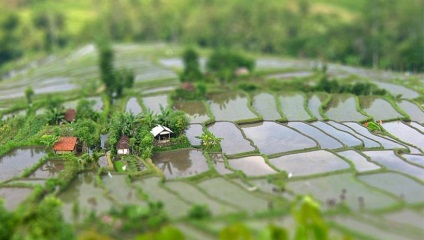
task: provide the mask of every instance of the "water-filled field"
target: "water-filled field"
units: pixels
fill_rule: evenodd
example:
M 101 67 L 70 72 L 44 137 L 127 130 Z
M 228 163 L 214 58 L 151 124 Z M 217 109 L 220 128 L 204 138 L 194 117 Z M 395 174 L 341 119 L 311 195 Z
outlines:
M 121 45 L 117 47 L 116 65 L 134 70 L 136 86 L 124 97 L 115 101 L 120 104 L 110 106 L 113 111 L 130 112 L 143 115 L 147 112 L 160 113 L 162 107 L 170 106 L 186 113 L 190 121 L 186 134 L 191 147 L 169 151 L 158 151 L 135 172 L 116 173 L 109 165 L 106 152 L 110 150 L 106 126 L 100 137 L 101 158 L 96 164 L 108 170 L 78 173 L 66 189 L 54 193 L 63 203 L 63 211 L 66 221 L 73 222 L 75 207 L 79 208 L 80 220 L 94 211 L 98 215 L 107 212 L 112 206 L 118 208 L 128 204 L 147 206 L 150 201 L 161 201 L 172 225 L 180 229 L 190 239 L 215 239 L 223 228 L 230 224 L 229 218 L 241 220 L 252 229 L 261 230 L 269 223 L 288 229 L 290 237 L 295 233 L 296 221 L 291 214 L 290 204 L 299 195 L 309 195 L 319 203 L 323 218 L 330 224 L 331 235 L 342 240 L 345 233 L 353 234 L 352 239 L 421 239 L 423 235 L 424 192 L 424 114 L 420 92 L 392 80 L 400 75 L 337 65 L 330 63 L 328 71 L 331 76 L 348 81 L 356 76 L 378 79 L 377 85 L 389 91 L 393 96 L 369 97 L 318 92 L 308 93 L 286 93 L 262 89 L 253 91 L 216 87 L 201 100 L 172 100 L 172 92 L 179 84 L 176 69 L 183 70 L 183 63 L 175 57 L 157 58 L 144 48 L 136 45 Z M 94 47 L 89 46 L 75 53 L 50 59 L 33 70 L 25 71 L 0 82 L 0 113 L 3 120 L 14 115 L 27 116 L 27 110 L 22 108 L 11 109 L 14 101 L 23 100 L 25 86 L 32 86 L 36 94 L 58 93 L 63 95 L 65 108 L 77 108 L 76 93 L 85 91 L 84 98 L 95 101 L 94 110 L 103 113 L 107 104 L 97 91 L 101 87 L 99 82 L 91 81 L 99 78 Z M 0 195 L 7 209 L 14 209 L 32 193 L 34 187 L 47 185 L 49 179 L 57 177 L 68 167 L 66 160 L 54 158 L 39 164 L 40 159 L 49 153 L 41 148 L 11 147 L 10 151 L 0 156 Z M 257 69 L 265 71 L 263 79 L 292 80 L 315 79 L 314 70 L 308 61 L 273 58 L 259 58 L 256 62 Z M 219 152 L 211 152 L 201 147 L 200 135 L 207 129 L 221 139 Z M 186 219 L 194 205 L 206 205 L 212 214 L 210 218 L 194 223 Z M 382 120 L 382 131 L 371 131 L 364 124 L 364 120 Z M 205 70 L 205 58 L 201 57 L 202 72 Z M 409 115 L 412 122 L 405 121 Z

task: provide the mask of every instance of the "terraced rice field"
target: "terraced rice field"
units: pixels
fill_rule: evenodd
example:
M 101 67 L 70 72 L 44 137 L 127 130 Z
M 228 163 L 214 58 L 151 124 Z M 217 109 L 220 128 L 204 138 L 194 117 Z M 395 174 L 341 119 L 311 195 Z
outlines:
M 252 105 L 255 110 L 263 117 L 263 120 L 271 120 L 271 121 L 280 119 L 282 118 L 278 111 L 276 111 L 277 107 L 277 104 L 276 99 L 274 95 L 269 93 L 262 93 L 255 95 L 253 98 Z
M 320 110 L 321 107 L 327 96 L 326 94 L 313 94 L 308 100 L 308 107 L 313 116 L 318 120 L 323 120 L 324 118 L 325 117 L 321 115 Z
M 404 117 L 402 114 L 397 111 L 396 110 L 389 102 L 380 98 L 370 97 L 361 97 L 360 99 L 360 103 L 361 107 L 367 114 L 371 116 L 376 120 L 383 120 L 400 119 Z
M 242 120 L 255 119 L 259 117 L 251 111 L 248 107 L 248 100 L 245 96 L 240 94 L 226 93 L 220 94 L 213 94 L 208 101 L 212 113 L 215 117 L 215 121 L 234 121 L 236 122 Z
M 348 95 L 332 95 L 332 97 L 328 107 L 325 113 L 327 115 L 329 119 L 336 121 L 360 121 L 365 119 L 368 117 L 357 111 L 356 106 L 356 97 Z
M 290 121 L 305 121 L 309 119 L 311 119 L 311 117 L 304 107 L 305 99 L 304 95 L 300 94 L 281 94 L 279 97 L 281 108 L 282 113 L 285 118 Z
M 405 116 L 383 98 L 371 99 L 349 95 L 315 93 L 306 98 L 302 93 L 286 94 L 259 91 L 250 93 L 235 91 L 208 93 L 207 100 L 173 102 L 169 96 L 178 83 L 176 69 L 182 69 L 182 62 L 172 57 L 160 59 L 159 64 L 153 50 L 135 45 L 117 45 L 117 65 L 135 70 L 136 85 L 119 111 L 130 111 L 134 113 L 160 112 L 160 106 L 171 106 L 186 112 L 191 124 L 185 133 L 193 148 L 155 153 L 151 165 L 147 164 L 131 177 L 111 170 L 99 176 L 94 172 L 79 173 L 67 189 L 57 195 L 63 203 L 63 211 L 66 221 L 73 222 L 73 206 L 79 205 L 81 218 L 94 210 L 99 214 L 108 211 L 111 206 L 118 207 L 128 204 L 146 206 L 149 201 L 161 201 L 174 226 L 178 227 L 190 239 L 215 239 L 218 233 L 230 223 L 226 219 L 240 219 L 253 230 L 262 230 L 268 223 L 287 228 L 293 238 L 296 222 L 289 212 L 289 204 L 299 195 L 310 195 L 320 203 L 324 219 L 331 225 L 330 234 L 336 239 L 342 239 L 346 233 L 353 234 L 352 239 L 421 239 L 424 234 L 424 138 L 424 112 L 418 98 L 421 93 L 389 81 L 399 75 L 382 74 L 368 70 L 330 64 L 329 73 L 338 78 L 357 76 L 379 79 L 378 85 L 395 95 L 402 94 L 396 105 L 411 118 L 412 122 L 392 121 Z M 37 71 L 29 69 L 0 82 L 0 112 L 3 118 L 18 114 L 25 115 L 26 110 L 8 111 L 17 98 L 22 98 L 25 87 L 31 85 L 37 94 L 57 92 L 63 93 L 66 107 L 76 107 L 75 92 L 100 88 L 99 83 L 90 81 L 99 77 L 96 61 L 97 57 L 93 46 L 87 46 L 78 52 L 49 59 L 37 66 Z M 32 167 L 45 155 L 44 149 L 16 148 L 0 157 L 0 197 L 4 199 L 6 208 L 12 209 L 29 196 L 35 185 L 42 185 L 61 171 L 63 162 L 51 161 L 41 165 L 26 176 L 21 176 L 25 169 Z M 313 78 L 311 64 L 306 61 L 266 58 L 261 58 L 256 62 L 259 70 L 271 70 L 280 77 Z M 195 137 L 202 134 L 204 127 L 222 139 L 220 152 L 211 153 L 201 149 L 201 141 Z M 187 220 L 188 213 L 195 204 L 206 205 L 212 214 L 211 218 L 195 224 Z M 371 132 L 360 122 L 370 117 L 383 121 L 382 126 L 387 132 Z M 96 101 L 95 110 L 102 111 L 104 104 L 98 95 L 89 94 L 88 98 Z M 106 135 L 102 135 L 101 148 L 107 148 Z M 103 156 L 99 164 L 107 168 L 107 159 Z M 272 178 L 283 180 L 283 186 L 278 185 Z M 329 95 L 331 100 L 328 106 L 322 106 Z M 148 48 L 164 50 L 159 45 Z M 288 122 L 279 122 L 284 116 Z M 306 122 L 315 117 L 318 121 Z M 327 116 L 330 121 L 323 122 Z M 326 116 L 321 115 L 323 109 Z

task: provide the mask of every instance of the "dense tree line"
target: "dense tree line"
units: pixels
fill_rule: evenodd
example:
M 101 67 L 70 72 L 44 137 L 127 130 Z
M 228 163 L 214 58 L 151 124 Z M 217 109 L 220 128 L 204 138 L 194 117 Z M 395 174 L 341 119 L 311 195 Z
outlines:
M 216 48 L 224 46 L 274 54 L 316 58 L 348 64 L 414 71 L 424 71 L 424 42 L 422 10 L 423 6 L 422 0 L 392 0 L 354 1 L 350 3 L 325 0 L 318 1 L 304 0 L 236 0 L 232 1 L 220 0 L 201 1 L 197 0 L 146 0 L 92 1 L 92 8 L 95 12 L 95 17 L 85 21 L 79 32 L 71 33 L 65 12 L 44 10 L 30 7 L 38 1 L 18 1 L 23 7 L 30 8 L 30 21 L 22 21 L 21 16 L 13 13 L 3 14 L 0 18 L 0 42 L 2 46 L 0 57 L 0 63 L 22 56 L 23 50 L 50 50 L 70 44 L 79 44 L 92 41 L 96 37 L 106 35 L 114 41 L 136 42 L 149 41 L 162 41 L 194 44 L 199 46 Z

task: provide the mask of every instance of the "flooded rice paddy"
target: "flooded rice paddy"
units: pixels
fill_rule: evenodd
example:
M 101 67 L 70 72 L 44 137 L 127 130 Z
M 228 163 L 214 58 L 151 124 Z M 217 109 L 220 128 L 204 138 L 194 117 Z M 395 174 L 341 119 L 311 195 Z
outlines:
M 251 139 L 255 144 L 258 148 L 261 153 L 269 155 L 281 153 L 285 153 L 294 151 L 305 150 L 315 148 L 319 145 L 312 139 L 292 129 L 277 123 L 273 122 L 261 122 L 263 123 L 250 124 L 242 125 L 241 127 L 247 138 Z
M 187 177 L 197 175 L 204 172 L 209 171 L 209 167 L 206 159 L 202 152 L 198 150 L 184 150 L 177 150 L 169 152 L 158 153 L 153 156 L 154 162 L 160 170 L 164 173 L 166 178 L 170 178 Z
M 189 118 L 191 123 L 202 123 L 206 121 L 210 118 L 208 115 L 206 108 L 203 102 L 199 101 L 180 101 L 173 104 L 175 109 L 183 111 L 187 114 Z
M 0 181 L 9 179 L 20 175 L 23 171 L 25 169 L 30 167 L 36 163 L 44 156 L 46 152 L 41 148 L 18 148 L 12 150 L 4 155 L 0 156 Z
M 269 159 L 269 162 L 278 169 L 285 171 L 289 173 L 294 177 L 305 176 L 324 173 L 346 169 L 349 169 L 349 165 L 346 161 L 334 154 L 330 152 L 323 150 L 319 150 L 303 153 L 297 153 Z
M 263 120 L 277 120 L 282 118 L 278 111 L 276 111 L 277 107 L 277 104 L 276 99 L 274 95 L 269 93 L 261 93 L 259 94 L 258 94 L 253 97 L 252 106 L 255 110 L 257 112 L 263 117 Z
M 212 132 L 215 136 L 219 138 L 223 138 L 221 144 L 222 152 L 228 155 L 232 155 L 237 153 L 250 152 L 257 149 L 253 146 L 252 146 L 251 142 L 244 137 L 241 131 L 236 124 L 229 122 L 216 122 L 208 127 L 208 130 Z
M 280 103 L 281 107 L 281 110 L 284 116 L 290 121 L 298 121 L 307 120 L 311 118 L 311 117 L 308 113 L 303 106 L 304 106 L 305 98 L 302 94 L 285 94 L 279 96 Z
M 136 115 L 142 112 L 142 108 L 139 104 L 137 98 L 133 97 L 129 99 L 126 105 L 126 110 L 124 110 L 128 113 L 134 113 L 132 114 Z
M 157 95 L 144 97 L 143 96 L 142 101 L 147 110 L 153 112 L 153 114 L 160 114 L 161 112 L 161 108 L 166 109 L 164 108 L 168 107 L 168 95 L 164 94 L 160 94 L 162 95 Z
M 330 119 L 337 121 L 360 121 L 365 119 L 368 117 L 357 111 L 356 106 L 356 97 L 348 95 L 332 95 L 332 97 L 328 107 L 325 113 L 328 117 Z
M 212 113 L 215 117 L 215 121 L 236 121 L 250 119 L 254 119 L 259 117 L 251 111 L 248 107 L 248 100 L 245 96 L 240 94 L 226 93 L 221 94 L 213 94 L 208 101 Z
M 189 232 L 196 239 L 207 239 L 208 231 L 217 232 L 229 223 L 220 220 L 232 214 L 241 214 L 246 217 L 245 223 L 255 229 L 261 229 L 269 222 L 294 229 L 293 219 L 286 216 L 264 217 L 277 203 L 294 199 L 297 194 L 310 194 L 321 203 L 325 218 L 337 226 L 375 239 L 421 239 L 423 232 L 424 151 L 424 113 L 417 100 L 418 92 L 385 80 L 391 80 L 390 73 L 378 73 L 368 70 L 329 64 L 329 72 L 336 77 L 357 76 L 382 80 L 376 84 L 395 95 L 402 94 L 396 105 L 411 118 L 412 122 L 385 122 L 404 115 L 383 97 L 375 99 L 345 95 L 332 94 L 329 106 L 322 105 L 329 95 L 320 93 L 306 96 L 302 94 L 285 94 L 233 92 L 209 94 L 207 101 L 188 101 L 170 102 L 170 92 L 178 85 L 177 74 L 170 69 L 183 67 L 181 61 L 170 58 L 160 60 L 162 66 L 158 65 L 148 56 L 143 56 L 136 46 L 118 47 L 117 64 L 135 70 L 140 95 L 129 99 L 125 110 L 140 114 L 145 108 L 154 113 L 160 113 L 160 106 L 165 107 L 172 103 L 172 107 L 186 112 L 191 124 L 186 134 L 193 148 L 154 154 L 152 161 L 156 168 L 164 174 L 164 179 L 147 175 L 143 177 L 129 177 L 112 171 L 97 178 L 95 172 L 80 173 L 65 191 L 57 195 L 63 202 L 63 209 L 66 221 L 73 222 L 72 210 L 77 203 L 82 215 L 88 215 L 93 209 L 98 214 L 126 204 L 146 205 L 148 201 L 162 201 L 171 219 L 181 220 L 178 224 L 185 233 Z M 26 110 L 20 109 L 12 113 L 7 111 L 15 97 L 23 98 L 24 87 L 32 85 L 36 94 L 67 91 L 83 88 L 84 83 L 99 76 L 95 60 L 95 51 L 88 47 L 77 53 L 57 59 L 67 59 L 67 66 L 62 66 L 54 60 L 41 64 L 38 71 L 28 71 L 16 74 L 13 81 L 6 79 L 0 83 L 0 105 L 5 117 L 14 114 L 26 115 Z M 25 178 L 19 178 L 24 169 L 34 166 L 45 153 L 43 149 L 19 148 L 0 156 L 0 197 L 4 199 L 6 208 L 13 209 L 29 195 L 35 185 L 43 185 L 47 179 L 56 177 L 64 166 L 63 160 L 52 160 L 43 164 Z M 266 58 L 257 60 L 258 69 L 270 69 L 279 74 L 272 77 L 285 78 L 309 77 L 314 64 L 304 61 Z M 183 221 L 194 204 L 206 204 L 212 214 L 212 219 L 204 229 Z M 218 153 L 206 153 L 199 148 L 202 128 L 206 128 L 222 139 L 221 145 L 222 151 Z M 384 121 L 383 126 L 388 134 L 371 132 L 359 122 L 370 117 Z M 270 175 L 276 176 L 283 171 L 288 175 L 283 187 L 277 186 L 268 179 Z M 102 111 L 103 103 L 100 97 L 90 97 L 97 102 L 93 108 L 97 111 Z M 308 120 L 315 117 L 320 121 L 326 117 L 331 121 L 297 122 L 292 120 Z M 150 83 L 168 78 L 167 83 L 153 87 Z M 107 161 L 104 155 L 99 161 L 100 167 L 108 167 Z M 76 107 L 77 101 L 64 102 L 66 107 Z M 102 135 L 101 145 L 104 150 L 107 135 Z M 149 170 L 148 166 L 138 169 L 142 174 Z M 285 116 L 289 123 L 278 123 Z M 344 213 L 339 212 L 343 208 L 350 208 Z M 325 115 L 321 116 L 323 106 Z

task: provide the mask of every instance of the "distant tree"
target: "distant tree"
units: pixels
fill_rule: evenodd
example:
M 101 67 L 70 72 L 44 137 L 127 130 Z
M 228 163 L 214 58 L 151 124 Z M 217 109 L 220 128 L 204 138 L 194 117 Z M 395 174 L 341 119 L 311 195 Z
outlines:
M 188 216 L 193 219 L 202 219 L 209 218 L 212 214 L 207 205 L 200 205 L 196 204 L 192 206 L 192 207 L 189 211 Z
M 134 85 L 135 77 L 134 73 L 132 70 L 124 68 L 115 70 L 113 65 L 114 59 L 114 55 L 111 44 L 106 40 L 97 43 L 97 47 L 99 54 L 99 66 L 101 75 L 101 79 L 105 87 L 105 91 L 111 100 L 114 96 L 121 97 L 124 88 L 130 88 Z
M 7 62 L 22 56 L 23 50 L 21 45 L 22 39 L 18 31 L 18 27 L 20 24 L 20 19 L 18 14 L 12 13 L 6 13 L 2 12 L 2 16 L 0 19 L 0 47 L 0 66 Z
M 189 48 L 184 51 L 183 56 L 184 70 L 180 76 L 180 81 L 183 82 L 192 82 L 199 81 L 203 80 L 203 75 L 200 70 L 199 58 L 197 53 L 193 48 Z
M 25 96 L 27 100 L 28 105 L 31 106 L 32 102 L 32 97 L 34 94 L 34 92 L 31 86 L 28 86 L 25 90 Z
M 132 70 L 124 68 L 117 70 L 114 73 L 114 82 L 116 95 L 118 98 L 122 96 L 123 89 L 126 88 L 131 88 L 133 87 L 135 78 L 134 73 Z
M 240 68 L 245 68 L 251 72 L 254 70 L 255 64 L 254 60 L 234 51 L 223 49 L 219 49 L 214 51 L 208 60 L 207 65 L 207 69 L 212 72 L 216 74 L 216 75 L 222 82 L 229 81 L 236 78 L 236 70 Z
M 110 98 L 111 100 L 114 90 L 115 84 L 114 77 L 115 77 L 114 73 L 113 60 L 114 56 L 112 48 L 109 42 L 107 41 L 97 42 L 97 49 L 99 53 L 99 63 L 100 73 L 101 79 L 105 87 L 105 91 Z
M 74 132 L 74 136 L 79 138 L 78 139 L 83 142 L 83 149 L 85 150 L 99 142 L 100 132 L 98 124 L 96 124 L 93 120 L 89 119 L 81 119 L 76 122 Z

